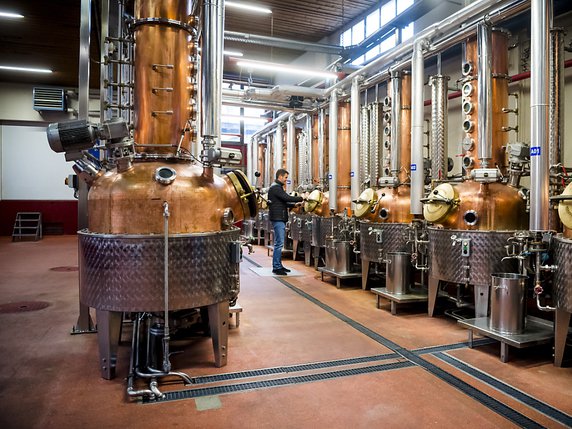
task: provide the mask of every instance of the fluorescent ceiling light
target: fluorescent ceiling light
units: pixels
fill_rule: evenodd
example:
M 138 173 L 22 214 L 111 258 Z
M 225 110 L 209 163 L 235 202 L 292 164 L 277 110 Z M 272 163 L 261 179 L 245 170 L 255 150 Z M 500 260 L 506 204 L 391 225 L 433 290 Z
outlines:
M 229 1 L 225 1 L 225 7 L 227 6 L 239 9 L 247 10 L 248 11 L 262 13 L 266 14 L 270 14 L 273 12 L 269 9 L 264 7 L 262 7 L 251 4 L 239 2 Z
M 14 18 L 19 19 L 24 18 L 24 16 L 20 14 L 7 12 L 0 11 L 0 17 L 3 18 Z
M 333 79 L 337 78 L 337 74 L 332 72 L 327 72 L 316 70 L 304 69 L 290 66 L 282 64 L 263 62 L 250 60 L 241 60 L 237 62 L 237 66 L 247 68 L 280 72 L 285 73 L 290 73 L 299 75 L 320 77 L 329 79 Z
M 230 115 L 222 115 L 222 119 L 225 120 L 231 121 L 236 120 L 245 121 L 245 120 L 250 123 L 260 122 L 261 123 L 266 123 L 270 121 L 266 118 L 259 117 L 253 116 Z
M 224 50 L 223 53 L 225 55 L 235 57 L 242 57 L 243 55 L 243 53 L 242 52 L 234 51 L 230 51 Z
M 238 51 L 230 51 L 224 50 L 223 53 L 224 55 L 234 57 L 242 57 L 243 55 L 243 53 Z M 201 50 L 202 49 L 198 48 L 198 52 L 201 52 Z M 189 58 L 191 58 L 190 56 Z
M 21 67 L 11 66 L 6 66 L 0 65 L 0 70 L 20 71 L 25 72 L 46 73 L 52 73 L 52 70 L 48 69 L 36 68 Z

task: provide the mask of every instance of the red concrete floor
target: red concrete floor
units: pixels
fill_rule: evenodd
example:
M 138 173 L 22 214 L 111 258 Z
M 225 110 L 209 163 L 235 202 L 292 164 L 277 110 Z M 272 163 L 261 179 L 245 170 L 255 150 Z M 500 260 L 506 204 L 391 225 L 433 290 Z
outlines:
M 371 369 L 376 365 L 395 364 L 402 367 L 328 379 L 169 402 L 144 404 L 127 397 L 125 379 L 128 371 L 130 327 L 126 329 L 120 346 L 116 379 L 109 381 L 100 378 L 96 335 L 68 335 L 77 318 L 77 271 L 51 271 L 55 267 L 77 266 L 77 240 L 75 236 L 45 237 L 39 242 L 12 243 L 7 237 L 0 238 L 0 305 L 24 301 L 44 301 L 50 304 L 47 308 L 35 311 L 0 314 L 0 428 L 153 428 L 176 427 L 211 428 L 358 428 L 385 427 L 389 428 L 450 427 L 490 428 L 519 427 L 511 421 L 397 353 L 385 360 L 351 365 L 334 365 L 327 369 L 282 373 L 199 386 L 233 385 L 259 380 L 272 380 L 352 369 Z M 251 270 L 254 262 L 269 268 L 271 262 L 264 247 L 256 247 L 256 252 L 242 262 L 240 303 L 244 309 L 239 328 L 229 331 L 229 364 L 223 368 L 214 368 L 211 340 L 205 337 L 190 339 L 183 353 L 172 358 L 174 368 L 192 376 L 217 374 L 386 354 L 392 351 L 292 290 L 273 277 L 261 277 Z M 356 285 L 339 289 L 331 282 L 322 282 L 318 272 L 300 262 L 284 262 L 305 275 L 284 280 L 314 297 L 329 307 L 407 350 L 466 341 L 468 333 L 444 316 L 429 318 L 421 305 L 400 309 L 397 316 L 392 316 L 386 307 L 377 310 L 375 296 Z M 572 414 L 572 369 L 553 368 L 548 351 L 518 351 L 506 365 L 498 360 L 498 344 L 471 349 L 450 350 L 446 353 L 568 414 Z M 564 425 L 431 355 L 423 354 L 424 361 L 449 373 L 541 426 L 558 428 Z M 163 391 L 187 389 L 181 384 L 160 385 Z

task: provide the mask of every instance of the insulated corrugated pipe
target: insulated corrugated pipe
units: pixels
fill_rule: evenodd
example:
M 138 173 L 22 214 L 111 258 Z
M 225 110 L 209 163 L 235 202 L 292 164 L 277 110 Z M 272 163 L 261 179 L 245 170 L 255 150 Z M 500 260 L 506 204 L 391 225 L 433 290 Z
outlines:
M 351 115 L 351 134 L 350 157 L 350 180 L 351 208 L 353 212 L 355 209 L 355 201 L 359 198 L 360 185 L 361 184 L 359 167 L 360 161 L 359 157 L 360 153 L 360 78 L 357 77 L 352 81 L 350 103 Z
M 313 158 L 314 156 L 312 148 L 313 148 L 313 130 L 312 115 L 308 114 L 306 117 L 306 136 L 307 134 L 306 143 L 307 163 L 305 177 L 305 185 L 310 185 L 312 182 L 312 174 Z
M 531 112 L 531 158 L 530 217 L 530 231 L 547 231 L 549 227 L 549 168 L 548 161 L 549 157 L 547 143 L 549 138 L 547 125 L 548 119 L 548 94 L 549 64 L 548 58 L 550 34 L 549 30 L 552 19 L 551 0 L 532 0 L 531 5 L 531 88 L 530 92 Z
M 411 123 L 411 166 L 410 170 L 411 178 L 410 207 L 410 213 L 416 215 L 421 215 L 423 208 L 421 201 L 424 194 L 424 179 L 423 136 L 424 110 L 424 61 L 423 50 L 427 45 L 426 39 L 416 39 L 414 46 L 412 62 L 412 84 Z
M 255 137 L 251 137 L 250 141 L 247 144 L 246 153 L 247 151 L 247 179 L 253 183 L 254 176 L 254 164 L 255 162 L 253 154 L 253 149 Z
M 328 179 L 329 201 L 329 207 L 332 212 L 337 212 L 337 189 L 338 179 L 337 175 L 338 163 L 338 97 L 336 90 L 330 94 L 329 109 L 329 170 Z
M 294 120 L 294 116 L 291 116 L 287 123 L 287 151 L 286 168 L 289 173 L 289 177 L 286 184 L 286 192 L 291 193 L 294 189 L 294 184 L 298 182 L 297 173 L 300 174 L 300 172 L 296 172 L 295 147 L 296 133 Z

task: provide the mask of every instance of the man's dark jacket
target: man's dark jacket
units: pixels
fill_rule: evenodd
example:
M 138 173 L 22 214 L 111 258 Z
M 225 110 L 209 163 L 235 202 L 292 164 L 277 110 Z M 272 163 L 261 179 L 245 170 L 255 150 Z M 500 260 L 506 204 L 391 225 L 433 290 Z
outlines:
M 269 208 L 269 219 L 272 221 L 281 221 L 288 222 L 288 207 L 293 205 L 298 202 L 302 202 L 304 198 L 297 196 L 292 196 L 286 193 L 283 188 L 283 184 L 276 180 L 269 188 L 268 192 Z

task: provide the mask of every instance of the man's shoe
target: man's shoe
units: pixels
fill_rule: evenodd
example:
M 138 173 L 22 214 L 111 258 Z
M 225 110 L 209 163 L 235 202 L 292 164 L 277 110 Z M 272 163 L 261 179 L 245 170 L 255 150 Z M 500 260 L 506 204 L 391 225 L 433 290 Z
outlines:
M 291 270 L 285 267 L 281 267 L 281 271 L 282 270 L 288 273 L 292 271 Z
M 272 270 L 273 274 L 280 275 L 287 275 L 287 272 L 285 270 L 281 269 L 276 269 L 278 270 Z

